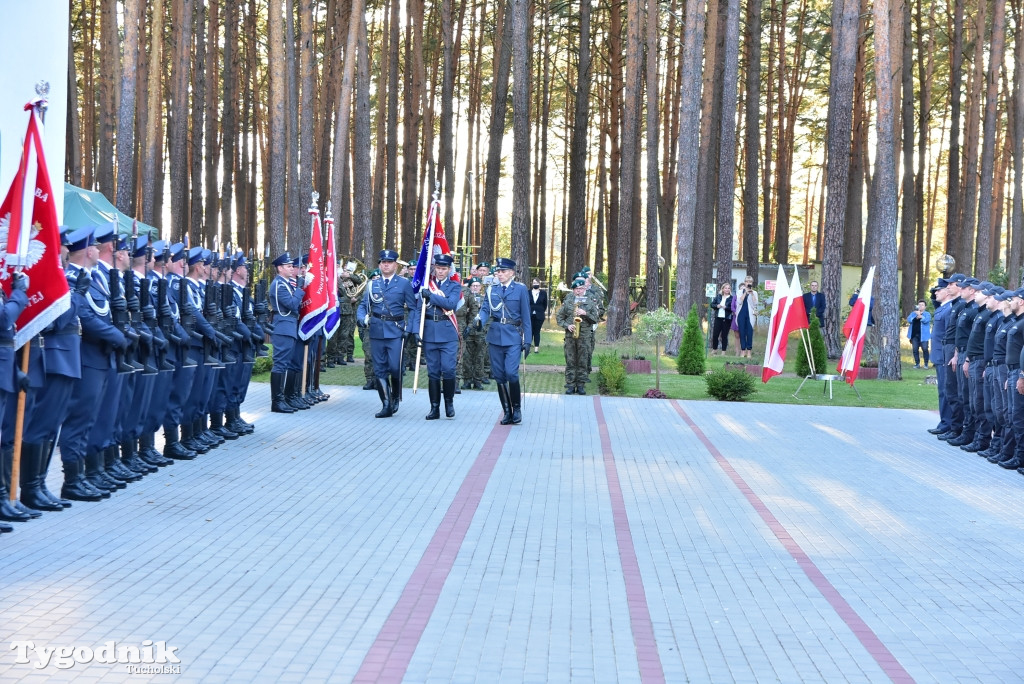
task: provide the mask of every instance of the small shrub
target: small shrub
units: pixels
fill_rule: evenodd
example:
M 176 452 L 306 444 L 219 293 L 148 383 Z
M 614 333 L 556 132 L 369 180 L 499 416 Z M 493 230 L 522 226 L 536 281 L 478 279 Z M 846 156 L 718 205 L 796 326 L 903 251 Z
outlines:
M 643 396 L 643 398 L 665 399 L 667 395 L 659 389 L 655 388 L 652 388 L 647 390 Z
M 719 369 L 705 376 L 706 388 L 709 395 L 719 400 L 726 401 L 743 401 L 755 391 L 755 381 L 752 376 L 741 370 L 733 370 Z
M 705 342 L 701 327 L 700 317 L 698 313 L 696 303 L 691 308 L 685 322 L 683 334 L 676 363 L 679 374 L 686 375 L 703 375 L 705 371 Z
M 817 373 L 824 373 L 827 362 L 827 354 L 820 328 L 820 323 L 816 315 L 811 315 L 809 333 L 811 352 Z M 808 377 L 811 373 L 802 339 L 793 351 L 797 353 L 796 368 L 797 377 Z
M 597 358 L 598 366 L 598 385 L 600 393 L 604 395 L 621 395 L 625 388 L 626 378 L 625 366 L 615 351 L 600 354 Z
M 255 375 L 259 375 L 271 372 L 273 363 L 272 355 L 269 355 L 265 357 L 258 357 L 254 359 L 252 374 Z

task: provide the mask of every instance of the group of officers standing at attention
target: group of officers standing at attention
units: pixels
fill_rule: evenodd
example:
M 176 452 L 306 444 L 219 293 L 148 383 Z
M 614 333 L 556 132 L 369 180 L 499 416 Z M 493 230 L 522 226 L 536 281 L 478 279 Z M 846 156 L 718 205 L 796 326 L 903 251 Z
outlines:
M 62 259 L 70 291 L 70 308 L 30 342 L 28 375 L 16 368 L 13 345 L 15 321 L 27 304 L 24 275 L 15 275 L 13 294 L 4 301 L 0 315 L 0 361 L 8 369 L 0 373 L 0 408 L 4 414 L 0 443 L 0 520 L 22 522 L 41 515 L 40 511 L 60 511 L 78 501 L 98 501 L 177 460 L 191 460 L 217 446 L 255 430 L 240 415 L 255 357 L 263 352 L 265 303 L 253 301 L 248 290 L 248 265 L 242 253 L 221 256 L 203 248 L 117 235 L 112 225 L 62 230 Z M 9 503 L 18 391 L 25 390 L 19 500 Z M 58 445 L 65 478 L 59 497 L 49 491 L 44 480 Z M 162 453 L 155 448 L 155 432 L 162 428 L 166 442 Z M 11 526 L 0 524 L 0 531 L 11 531 Z
M 937 374 L 940 420 L 938 425 L 929 431 L 948 444 L 979 455 L 1007 469 L 1016 469 L 1024 475 L 1024 374 L 1021 370 L 1024 359 L 1024 289 L 1010 290 L 961 274 L 939 279 L 932 291 L 934 307 L 931 357 Z

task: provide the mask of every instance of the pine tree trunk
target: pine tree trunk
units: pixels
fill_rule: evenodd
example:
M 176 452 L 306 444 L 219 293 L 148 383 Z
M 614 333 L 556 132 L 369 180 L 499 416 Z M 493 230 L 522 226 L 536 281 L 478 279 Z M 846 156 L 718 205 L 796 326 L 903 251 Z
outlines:
M 441 0 L 441 35 L 443 60 L 442 73 L 440 131 L 439 144 L 440 179 L 442 183 L 444 202 L 444 225 L 446 230 L 451 230 L 454 222 L 454 197 L 456 184 L 453 147 L 454 141 L 453 133 L 455 68 L 455 55 L 454 34 L 452 0 Z
M 322 213 L 330 196 L 328 187 L 314 188 L 314 126 L 318 114 L 315 104 L 315 92 L 318 61 L 314 45 L 313 0 L 300 0 L 299 9 L 299 86 L 299 127 L 297 134 L 299 161 L 295 185 L 304 204 L 309 201 L 312 207 L 312 194 L 315 190 L 320 195 L 318 206 Z M 307 215 L 306 222 L 310 222 Z
M 695 257 L 690 269 L 690 286 L 692 299 L 699 300 L 703 299 L 704 286 L 710 279 L 713 260 L 713 246 L 718 189 L 721 102 L 723 85 L 725 18 L 726 13 L 724 5 L 729 0 L 709 0 L 707 16 L 707 33 L 709 41 L 706 45 L 703 81 L 698 171 L 695 189 L 696 201 L 693 247 Z
M 903 166 L 902 189 L 902 208 L 900 218 L 900 265 L 902 272 L 900 288 L 899 311 L 911 311 L 916 304 L 916 270 L 917 256 L 915 240 L 916 210 L 918 206 L 914 173 L 914 95 L 911 20 L 911 14 L 909 0 L 901 0 L 903 42 L 902 47 L 901 83 L 902 101 L 902 129 L 903 137 L 902 148 Z
M 195 63 L 193 71 L 190 149 L 191 184 L 190 189 L 190 224 L 189 231 L 193 240 L 210 248 L 214 248 L 212 236 L 203 220 L 203 137 L 205 116 L 206 90 L 206 25 L 205 0 L 197 0 L 194 7 L 195 55 Z
M 745 144 L 744 148 L 745 182 L 743 193 L 743 250 L 746 263 L 746 273 L 752 275 L 758 281 L 757 275 L 759 262 L 758 241 L 759 236 L 758 223 L 758 182 L 760 143 L 760 72 L 761 50 L 761 10 L 762 4 L 760 0 L 748 0 L 747 5 L 745 42 L 747 54 L 746 64 L 745 125 Z
M 1015 17 L 1013 97 L 1012 103 L 1013 123 L 1012 131 L 1013 143 L 1013 190 L 1011 224 L 1011 233 L 1013 237 L 1007 268 L 1009 287 L 1020 286 L 1024 281 L 1021 268 L 1024 257 L 1024 195 L 1024 25 L 1018 12 Z
M 646 309 L 651 312 L 660 306 L 659 248 L 660 230 L 659 224 L 660 216 L 660 168 L 658 155 L 659 145 L 659 120 L 658 53 L 660 33 L 658 0 L 647 0 L 646 47 L 646 76 L 647 100 L 646 123 L 647 142 L 646 245 Z
M 171 33 L 174 44 L 173 62 L 171 66 L 172 88 L 168 147 L 169 151 L 170 191 L 170 210 L 172 225 L 171 239 L 178 242 L 188 233 L 190 218 L 189 206 L 188 123 L 188 96 L 190 82 L 193 0 L 174 0 L 174 20 Z
M 957 270 L 970 270 L 970 259 L 963 249 L 962 227 L 960 219 L 961 209 L 960 184 L 960 147 L 962 80 L 964 36 L 964 0 L 954 0 L 953 30 L 950 39 L 952 43 L 952 54 L 950 70 L 950 100 L 951 106 L 950 137 L 948 157 L 946 250 L 955 260 Z
M 585 265 L 587 241 L 587 159 L 589 143 L 589 103 L 591 91 L 591 67 L 590 36 L 591 0 L 580 0 L 577 82 L 573 100 L 572 128 L 570 146 L 567 259 L 563 266 L 566 279 L 573 272 L 577 271 Z
M 877 299 L 881 310 L 880 332 L 879 379 L 901 380 L 900 349 L 900 319 L 897 298 L 896 239 L 897 227 L 897 192 L 895 171 L 896 143 L 894 132 L 894 114 L 895 100 L 893 78 L 876 78 L 877 113 L 876 122 L 877 142 L 875 175 L 879 190 L 875 207 L 880 228 L 879 287 Z M 893 74 L 890 49 L 891 34 L 889 0 L 874 0 L 875 74 Z
M 238 138 L 238 91 L 240 48 L 238 41 L 239 14 L 236 3 L 230 2 L 225 5 L 225 29 L 224 50 L 222 135 L 223 147 L 223 161 L 220 197 L 220 222 L 219 230 L 222 243 L 232 242 L 232 218 L 233 196 L 236 184 L 236 142 Z M 240 246 L 247 244 L 243 236 L 242 214 L 239 210 L 236 214 L 239 227 L 236 244 Z M 209 219 L 216 225 L 215 220 Z
M 844 0 L 833 3 L 832 13 L 832 45 L 827 122 L 827 198 L 825 208 L 821 284 L 827 303 L 824 336 L 829 357 L 836 358 L 841 354 L 840 331 L 840 313 L 843 301 L 842 276 L 844 227 L 849 179 L 852 124 L 852 109 L 856 106 L 854 102 L 854 77 L 857 61 L 860 0 Z
M 139 55 L 139 32 L 142 16 L 142 8 L 140 0 L 124 0 L 124 21 L 123 72 L 118 113 L 117 138 L 117 182 L 116 205 L 123 213 L 130 214 L 133 201 L 134 175 L 136 167 L 135 160 L 135 137 L 136 83 Z
M 82 186 L 82 163 L 81 122 L 79 114 L 79 88 L 77 82 L 75 59 L 74 25 L 72 25 L 68 42 L 68 117 L 66 141 L 67 159 L 66 177 L 72 185 Z
M 208 43 L 210 47 L 207 57 L 205 81 L 205 142 L 202 154 L 205 165 L 205 202 L 204 217 L 207 236 L 220 236 L 219 244 L 225 248 L 231 239 L 230 224 L 224 234 L 220 229 L 220 195 L 218 188 L 219 159 L 221 150 L 218 141 L 219 135 L 222 131 L 218 121 L 218 76 L 221 72 L 218 57 L 219 33 L 219 9 L 217 0 L 209 0 Z M 237 38 L 233 41 L 229 40 L 227 21 L 225 21 L 224 62 L 224 88 L 228 87 L 227 81 L 230 53 L 236 46 Z M 237 103 L 225 98 L 225 117 L 230 110 L 232 117 Z M 235 2 L 226 2 L 225 7 L 226 12 L 235 6 Z M 227 213 L 230 218 L 230 194 L 226 201 Z M 231 158 L 225 156 L 225 171 Z M 228 172 L 226 176 L 230 179 L 232 173 Z M 226 142 L 226 134 L 222 139 Z
M 351 123 L 353 116 L 353 95 L 355 75 L 358 59 L 357 55 L 360 23 L 359 17 L 364 14 L 363 0 L 353 0 L 351 13 L 345 45 L 345 58 L 342 66 L 340 86 L 338 90 L 337 117 L 335 129 L 332 178 L 331 197 L 334 211 L 338 212 L 338 229 L 341 235 L 339 242 L 343 250 L 350 251 L 351 245 L 347 229 L 349 225 L 343 178 L 345 177 L 349 161 Z M 361 224 L 360 230 L 366 229 Z
M 387 174 L 385 185 L 385 205 L 386 227 L 383 246 L 391 249 L 398 248 L 397 221 L 398 208 L 397 199 L 398 133 L 398 103 L 399 17 L 398 12 L 399 0 L 391 0 L 389 27 L 390 35 L 389 44 L 387 106 Z
M 530 214 L 530 119 L 530 50 L 529 27 L 530 19 L 529 0 L 512 0 L 512 38 L 513 80 L 512 85 L 513 109 L 513 201 L 511 223 L 511 257 L 516 263 L 516 278 L 527 283 L 529 274 L 528 249 Z
M 282 0 L 268 0 L 268 54 L 270 91 L 268 103 L 270 148 L 276 152 L 270 155 L 270 176 L 267 184 L 268 206 L 267 224 L 272 258 L 286 250 L 286 173 L 287 117 L 286 112 L 287 96 L 286 92 L 288 78 L 285 61 L 284 28 L 282 14 Z
M 423 59 L 423 23 L 425 16 L 423 0 L 407 0 L 405 93 L 403 125 L 402 172 L 401 233 L 400 250 L 407 253 L 418 250 L 416 217 L 419 206 L 419 169 L 417 165 L 421 128 L 424 116 L 423 99 L 425 75 Z
M 117 126 L 115 119 L 118 108 L 118 90 L 116 84 L 122 82 L 119 53 L 119 40 L 117 24 L 115 0 L 101 0 L 101 60 L 99 149 L 97 169 L 98 190 L 108 198 L 115 198 L 114 157 L 114 133 Z
M 963 167 L 963 210 L 961 220 L 961 248 L 965 261 L 959 262 L 961 270 L 966 269 L 964 273 L 973 273 L 983 280 L 987 277 L 987 271 L 982 271 L 976 266 L 974 256 L 974 242 L 978 205 L 978 184 L 979 140 L 981 120 L 982 86 L 984 82 L 984 68 L 983 55 L 987 8 L 987 0 L 979 0 L 977 14 L 975 18 L 973 34 L 975 47 L 968 113 L 966 124 L 966 150 Z
M 1004 62 L 1005 44 L 1005 0 L 994 0 L 991 39 L 989 54 L 989 66 L 986 78 L 986 88 L 980 178 L 976 249 L 976 272 L 985 275 L 991 270 L 993 263 L 990 239 L 990 229 L 993 205 L 998 194 L 994 188 L 995 158 L 997 130 L 997 109 L 999 102 L 999 71 Z
M 362 200 L 370 196 L 371 189 L 370 178 L 370 73 L 366 18 L 362 5 L 362 0 L 355 0 L 352 7 L 359 10 L 353 14 L 353 22 L 356 26 L 357 34 L 356 53 L 356 93 L 354 123 L 353 154 L 353 195 L 361 200 L 354 203 L 353 222 L 353 238 L 352 253 L 359 255 L 365 265 L 373 262 L 372 256 L 375 246 L 373 225 L 371 221 L 369 202 Z
M 500 3 L 505 10 L 503 17 L 500 7 L 496 33 L 494 53 L 499 57 L 492 87 L 492 105 L 488 139 L 488 151 L 486 164 L 480 256 L 480 261 L 490 261 L 494 258 L 497 223 L 497 205 L 501 167 L 501 150 L 507 107 L 508 86 L 512 55 L 512 20 L 508 15 L 510 11 L 510 4 Z
M 690 280 L 693 265 L 693 248 L 695 209 L 695 196 L 693 192 L 697 179 L 697 154 L 700 116 L 701 56 L 703 49 L 706 17 L 704 0 L 692 0 L 686 4 L 686 15 L 684 32 L 683 67 L 680 78 L 680 129 L 678 145 L 677 222 L 678 227 L 676 253 L 677 274 L 675 283 L 676 295 L 673 311 L 684 318 L 697 300 L 691 295 Z M 682 326 L 676 325 L 666 346 L 666 353 L 673 356 L 678 353 L 682 335 Z
M 720 124 L 720 161 L 716 241 L 717 283 L 731 283 L 734 223 L 736 152 L 736 136 L 737 89 L 739 61 L 739 0 L 728 0 L 725 21 L 723 88 Z
M 148 54 L 149 60 L 147 94 L 148 126 L 141 134 L 145 136 L 144 141 L 139 214 L 144 223 L 160 227 L 162 223 L 161 213 L 156 205 L 158 168 L 162 165 L 162 149 L 163 113 L 161 108 L 164 32 L 164 0 L 154 0 L 151 4 L 152 13 L 151 39 Z

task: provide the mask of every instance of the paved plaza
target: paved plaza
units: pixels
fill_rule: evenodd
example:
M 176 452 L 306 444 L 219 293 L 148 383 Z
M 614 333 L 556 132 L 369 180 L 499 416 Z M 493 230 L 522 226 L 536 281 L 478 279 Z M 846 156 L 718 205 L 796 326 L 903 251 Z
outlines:
M 188 462 L 177 462 L 99 503 L 78 503 L 0 536 L 0 682 L 660 682 L 1024 682 L 1024 477 L 937 441 L 924 431 L 937 421 L 932 412 L 528 394 L 521 426 L 500 427 L 497 395 L 468 391 L 456 397 L 457 419 L 426 422 L 427 392 L 410 393 L 395 418 L 376 420 L 377 394 L 354 387 L 327 387 L 331 401 L 295 415 L 270 414 L 267 385 L 254 383 L 243 410 L 257 431 Z M 128 646 L 165 663 L 112 663 Z M 58 492 L 61 474 L 56 458 L 48 482 Z

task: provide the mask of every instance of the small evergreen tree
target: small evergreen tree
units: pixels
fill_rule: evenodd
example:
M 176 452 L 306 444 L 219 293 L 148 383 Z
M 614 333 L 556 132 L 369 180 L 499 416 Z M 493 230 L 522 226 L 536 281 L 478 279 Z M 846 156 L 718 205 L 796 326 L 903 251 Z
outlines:
M 815 369 L 818 374 L 824 374 L 827 362 L 827 353 L 820 327 L 820 323 L 816 315 L 811 315 L 810 320 L 810 325 L 808 333 Z M 802 339 L 794 351 L 797 351 L 796 371 L 797 377 L 808 377 L 811 373 Z
M 689 313 L 685 322 L 682 340 L 677 358 L 677 371 L 684 375 L 703 375 L 705 371 L 705 342 L 701 327 L 700 317 L 695 303 Z

